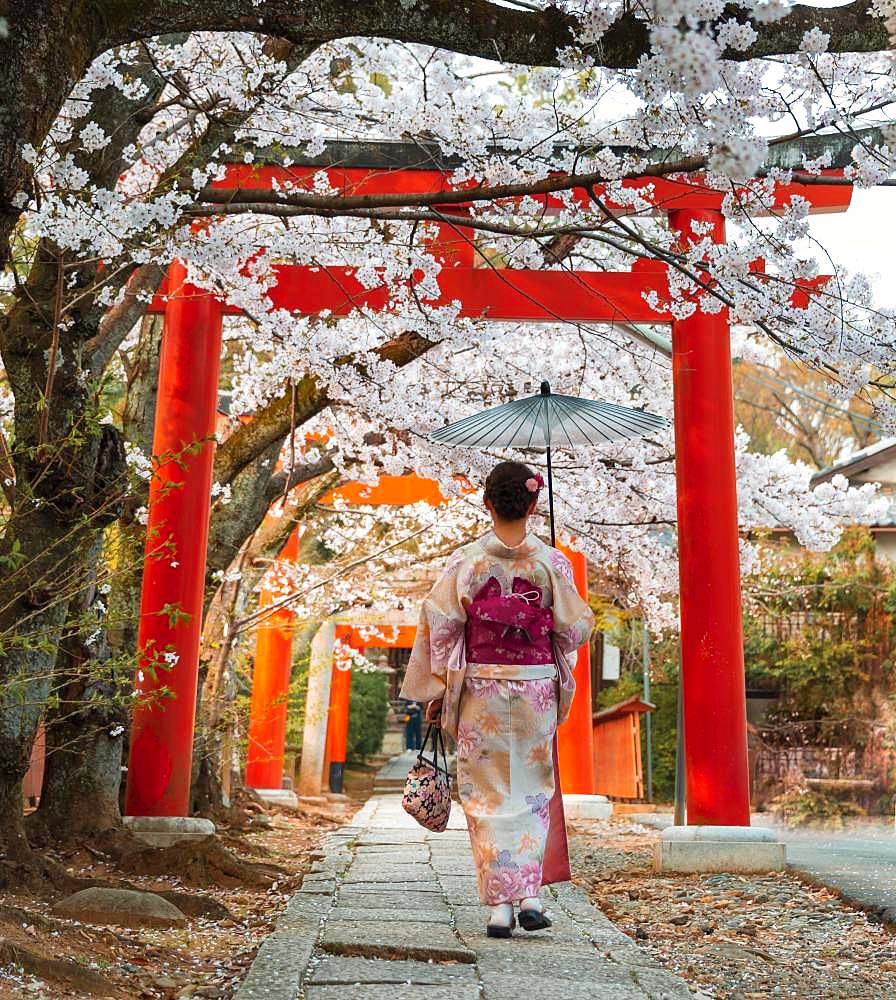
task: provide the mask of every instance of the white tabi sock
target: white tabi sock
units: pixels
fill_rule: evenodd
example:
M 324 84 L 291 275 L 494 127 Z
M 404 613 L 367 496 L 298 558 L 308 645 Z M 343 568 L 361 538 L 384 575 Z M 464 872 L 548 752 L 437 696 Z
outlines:
M 520 907 L 521 910 L 529 910 L 539 912 L 543 912 L 543 908 L 540 900 L 536 897 L 527 897 L 521 900 Z
M 513 908 L 512 903 L 500 903 L 491 907 L 491 913 L 488 923 L 493 926 L 510 927 L 513 917 Z

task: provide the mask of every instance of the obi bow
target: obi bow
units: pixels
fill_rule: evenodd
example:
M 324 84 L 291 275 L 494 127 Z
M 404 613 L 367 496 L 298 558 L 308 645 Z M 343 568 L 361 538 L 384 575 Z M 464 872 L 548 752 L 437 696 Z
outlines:
M 542 591 L 529 581 L 518 577 L 513 580 L 511 593 L 503 596 L 499 581 L 492 577 L 480 589 L 467 609 L 468 617 L 476 622 L 493 641 L 509 641 L 519 643 L 537 644 L 547 638 L 553 626 L 553 613 L 551 609 L 541 607 Z

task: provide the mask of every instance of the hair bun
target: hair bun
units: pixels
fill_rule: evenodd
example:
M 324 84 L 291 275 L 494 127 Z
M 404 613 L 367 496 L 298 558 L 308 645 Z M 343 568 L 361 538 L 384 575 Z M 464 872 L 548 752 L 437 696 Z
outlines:
M 536 474 L 525 464 L 518 462 L 503 462 L 496 465 L 486 480 L 484 495 L 489 502 L 495 514 L 499 519 L 509 521 L 522 519 L 528 514 L 542 484 L 541 476 Z M 530 483 L 536 483 L 536 489 L 531 489 Z

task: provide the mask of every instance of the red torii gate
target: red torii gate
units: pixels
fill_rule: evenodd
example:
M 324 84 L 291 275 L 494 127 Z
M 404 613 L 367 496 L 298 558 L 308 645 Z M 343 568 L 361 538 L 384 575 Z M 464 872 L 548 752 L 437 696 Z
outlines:
M 750 825 L 730 347 L 727 312 L 695 313 L 682 321 L 650 307 L 643 296 L 656 291 L 661 301 L 669 298 L 665 264 L 638 260 L 630 273 L 475 268 L 472 230 L 464 231 L 463 216 L 469 205 L 451 205 L 452 222 L 442 223 L 439 249 L 444 263 L 436 306 L 460 300 L 461 315 L 492 320 L 671 323 L 675 427 L 685 748 L 689 823 L 700 825 Z M 212 443 L 223 315 L 240 311 L 187 282 L 183 265 L 172 264 L 164 291 L 153 300 L 151 311 L 165 314 L 153 451 L 160 463 L 151 485 L 139 642 L 142 659 L 131 742 L 126 808 L 130 815 L 185 815 L 187 810 L 212 465 Z M 388 289 L 363 287 L 350 268 L 277 265 L 272 306 L 307 314 L 326 309 L 339 317 L 362 305 L 379 310 L 389 306 Z M 654 210 L 666 212 L 684 247 L 697 238 L 693 226 L 707 224 L 716 243 L 725 240 L 721 193 L 703 186 L 698 179 L 646 178 L 625 183 L 641 190 L 649 183 Z M 327 168 L 330 185 L 351 195 L 451 191 L 448 170 L 387 169 Z M 308 189 L 321 168 L 231 165 L 217 187 L 263 189 L 276 181 Z M 849 206 L 851 187 L 801 184 L 778 186 L 775 205 L 782 207 L 793 194 L 805 198 L 815 211 L 843 211 Z M 176 696 L 159 706 L 152 694 L 165 685 Z M 546 209 L 563 207 L 558 196 L 540 195 Z M 571 197 L 585 204 L 592 194 L 576 189 Z M 795 302 L 813 287 L 794 292 Z
M 246 785 L 260 791 L 280 790 L 283 776 L 288 691 L 292 659 L 292 613 L 283 608 L 269 616 L 259 625 L 252 679 L 246 774 Z M 577 696 L 569 716 L 558 732 L 559 770 L 563 793 L 590 794 L 594 791 L 593 737 L 591 711 L 590 645 L 580 648 L 575 669 Z M 330 492 L 321 502 L 330 504 L 337 500 L 347 504 L 400 506 L 423 501 L 434 506 L 447 502 L 436 481 L 411 475 L 383 475 L 374 486 L 352 481 Z M 352 669 L 340 666 L 334 656 L 330 688 L 321 779 L 328 776 L 330 792 L 341 792 L 346 758 Z M 362 652 L 372 646 L 411 648 L 416 634 L 415 625 L 372 624 L 368 626 L 342 623 L 335 626 L 335 640 Z M 577 589 L 587 598 L 587 564 L 583 554 L 567 547 L 560 546 L 571 560 Z M 288 561 L 295 558 L 299 529 L 295 529 L 278 559 Z M 262 583 L 260 606 L 271 603 L 271 594 Z

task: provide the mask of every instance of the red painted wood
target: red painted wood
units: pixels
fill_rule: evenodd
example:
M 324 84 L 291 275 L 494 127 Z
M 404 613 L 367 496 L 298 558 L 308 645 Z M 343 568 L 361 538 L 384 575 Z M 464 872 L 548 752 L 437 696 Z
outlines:
M 462 263 L 447 266 L 438 276 L 440 295 L 434 300 L 420 299 L 426 306 L 439 307 L 460 302 L 460 316 L 498 321 L 537 322 L 618 322 L 665 324 L 673 321 L 670 312 L 651 308 L 643 297 L 654 290 L 663 302 L 669 297 L 665 264 L 640 258 L 630 272 L 554 271 L 473 267 Z M 308 316 L 326 311 L 341 317 L 362 306 L 380 311 L 390 309 L 391 297 L 385 285 L 367 289 L 355 277 L 356 269 L 341 267 L 322 268 L 286 264 L 274 266 L 276 281 L 270 292 L 272 306 Z M 810 295 L 820 290 L 830 279 L 825 275 L 799 284 L 790 297 L 795 306 L 804 308 Z M 165 282 L 151 303 L 148 312 L 164 314 L 168 287 Z M 225 315 L 240 315 L 241 309 L 225 303 Z
M 378 648 L 412 648 L 416 635 L 417 625 L 392 625 L 386 624 L 380 625 L 372 624 L 365 628 L 357 626 L 343 624 L 336 627 L 336 637 L 357 649 L 362 650 L 369 647 Z
M 38 726 L 31 753 L 29 767 L 24 778 L 22 795 L 26 803 L 33 804 L 40 798 L 45 768 L 46 748 L 45 728 L 42 721 Z
M 382 475 L 376 484 L 366 484 L 359 482 L 349 482 L 327 493 L 319 502 L 329 505 L 338 500 L 348 504 L 369 505 L 406 505 L 425 501 L 433 507 L 447 502 L 436 480 L 420 477 L 413 473 L 403 475 Z
M 282 787 L 289 688 L 291 672 L 294 629 L 294 614 L 288 608 L 280 608 L 262 621 L 258 626 L 250 703 L 246 774 L 246 785 L 253 788 L 278 789 Z M 277 558 L 281 561 L 292 561 L 297 557 L 300 529 L 297 525 Z M 271 604 L 276 596 L 263 584 L 259 600 L 260 609 Z
M 149 311 L 166 312 L 154 449 L 163 464 L 150 492 L 150 514 L 140 628 L 141 671 L 136 688 L 141 699 L 135 710 L 126 809 L 132 815 L 185 815 L 188 801 L 212 454 L 209 437 L 214 429 L 222 314 L 239 312 L 185 283 L 184 267 L 176 263 Z M 699 720 L 688 727 L 688 775 L 691 822 L 749 822 L 745 777 L 745 721 L 740 619 L 727 315 L 712 317 L 699 314 L 675 325 L 675 380 L 682 575 L 682 605 L 686 714 Z M 459 299 L 463 316 L 512 321 L 670 322 L 671 317 L 647 308 L 643 293 L 654 290 L 663 298 L 667 284 L 663 265 L 645 260 L 626 273 L 534 271 L 475 267 L 463 220 L 464 205 L 453 206 L 458 221 L 442 225 L 437 242 L 445 262 L 436 306 Z M 351 269 L 281 266 L 271 295 L 274 306 L 310 315 L 326 310 L 343 316 L 361 304 L 380 310 L 390 305 L 386 288 L 364 289 Z M 331 183 L 348 195 L 451 190 L 448 174 L 440 170 L 326 170 Z M 720 193 L 702 187 L 697 178 L 650 180 L 653 210 L 670 211 L 672 226 L 683 227 L 693 218 L 713 218 L 721 228 Z M 275 179 L 308 188 L 318 169 L 232 165 L 219 187 L 269 188 Z M 782 206 L 794 193 L 805 197 L 816 211 L 842 211 L 849 205 L 851 187 L 793 185 L 778 187 L 775 204 Z M 174 669 L 156 674 L 148 668 L 170 649 L 180 657 Z M 184 456 L 183 467 L 169 457 L 194 442 L 198 453 Z M 558 195 L 544 195 L 540 200 L 549 211 L 563 206 Z M 187 612 L 187 621 L 170 620 L 173 611 Z M 174 698 L 152 697 L 167 687 Z M 798 304 L 811 288 L 793 293 Z M 629 181 L 626 187 L 643 187 L 642 181 Z M 588 196 L 576 190 L 574 201 Z
M 228 164 L 223 179 L 213 182 L 213 187 L 229 190 L 269 190 L 274 183 L 292 185 L 294 189 L 307 192 L 314 189 L 315 179 L 321 174 L 326 176 L 331 187 L 340 195 L 351 196 L 402 194 L 427 194 L 459 190 L 476 186 L 477 181 L 472 180 L 456 185 L 451 182 L 451 171 L 428 169 L 387 169 L 294 166 L 290 167 L 247 164 Z M 624 189 L 641 191 L 643 198 L 651 203 L 654 211 L 721 209 L 725 193 L 705 186 L 700 174 L 683 177 L 634 178 L 623 182 Z M 848 185 L 805 185 L 797 182 L 776 187 L 774 206 L 780 210 L 794 196 L 805 198 L 816 212 L 844 211 L 850 204 L 852 187 Z M 556 211 L 564 209 L 566 193 L 526 196 L 537 204 Z M 584 207 L 593 207 L 590 191 L 575 187 L 569 194 L 574 202 Z M 607 197 L 607 205 L 618 213 L 632 214 L 632 209 Z M 606 197 L 607 185 L 595 185 L 592 189 L 597 197 Z M 469 202 L 450 205 L 452 211 L 465 209 Z M 842 177 L 841 169 L 823 172 L 831 176 Z M 503 205 L 521 199 L 502 199 Z
M 557 737 L 560 780 L 563 794 L 594 794 L 594 763 L 590 656 L 590 644 L 586 643 L 578 652 L 574 673 L 576 689 L 570 712 L 565 722 L 558 728 Z M 587 562 L 583 554 L 565 546 L 557 546 L 571 560 L 576 590 L 587 600 L 588 593 L 587 572 Z
M 594 724 L 594 742 L 595 792 L 612 798 L 637 799 L 643 797 L 643 783 L 641 779 L 641 762 L 640 733 L 637 713 L 628 713 Z
M 221 306 L 213 297 L 186 282 L 186 269 L 178 262 L 170 268 L 174 293 L 169 301 L 161 353 L 153 452 L 159 464 L 151 484 L 138 643 L 140 665 L 135 686 L 138 697 L 133 718 L 125 813 L 132 815 L 185 816 L 188 810 L 193 735 L 206 556 L 221 341 Z M 161 669 L 164 654 L 170 650 L 179 658 L 171 669 Z
M 445 268 L 439 275 L 440 294 L 436 300 L 423 300 L 425 305 L 436 307 L 460 301 L 462 316 L 495 320 L 550 322 L 562 320 L 588 322 L 671 322 L 670 314 L 652 309 L 645 301 L 644 294 L 653 291 L 664 298 L 668 291 L 665 265 L 644 260 L 630 272 L 613 273 L 581 271 L 571 272 L 513 269 L 476 268 L 463 266 Z M 285 264 L 275 266 L 277 281 L 270 293 L 273 307 L 304 314 L 316 314 L 326 310 L 337 316 L 344 316 L 360 306 L 382 311 L 390 305 L 389 291 L 384 285 L 368 290 L 355 278 L 355 269 L 331 267 L 327 269 Z M 166 292 L 164 288 L 155 297 L 150 307 L 150 312 L 164 312 Z M 227 314 L 238 314 L 240 310 L 227 305 Z
M 673 324 L 673 386 L 675 426 L 682 665 L 688 822 L 697 825 L 750 825 L 745 688 L 741 608 L 738 519 L 735 466 L 733 396 L 728 319 L 725 311 L 712 315 L 699 312 Z M 724 241 L 724 221 L 720 212 L 672 212 L 669 223 L 688 241 L 693 221 L 713 223 L 716 242 Z
M 331 685 L 329 709 L 327 723 L 327 744 L 325 774 L 329 772 L 329 764 L 345 764 L 347 753 L 347 742 L 352 668 L 342 669 L 334 663 Z

